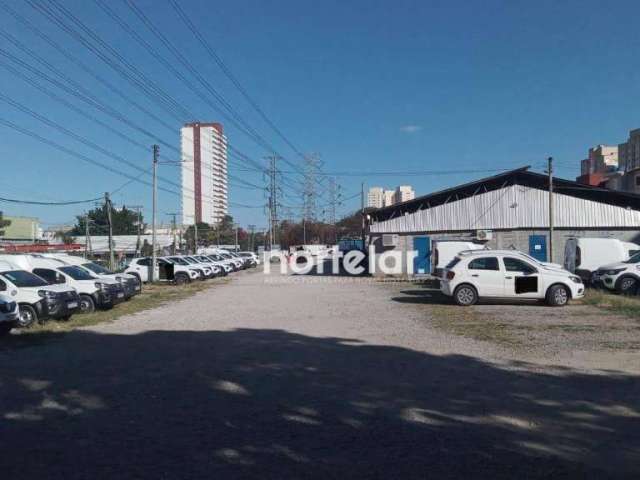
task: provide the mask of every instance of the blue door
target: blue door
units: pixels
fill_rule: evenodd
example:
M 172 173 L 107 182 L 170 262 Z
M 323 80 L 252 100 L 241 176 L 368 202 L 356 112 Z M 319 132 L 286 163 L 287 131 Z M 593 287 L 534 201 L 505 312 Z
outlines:
M 546 262 L 547 260 L 547 239 L 546 235 L 529 235 L 529 255 L 530 255 L 539 261 Z
M 413 247 L 417 255 L 414 259 L 414 274 L 425 275 L 430 273 L 430 265 L 431 243 L 429 237 L 423 236 L 413 238 Z

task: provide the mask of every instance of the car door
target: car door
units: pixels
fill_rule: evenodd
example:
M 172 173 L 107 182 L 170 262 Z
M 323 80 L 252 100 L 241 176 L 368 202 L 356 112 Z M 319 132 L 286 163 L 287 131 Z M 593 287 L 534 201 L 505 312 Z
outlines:
M 136 261 L 135 264 L 132 264 L 131 267 L 139 276 L 142 282 L 149 282 L 149 276 L 150 272 L 149 271 L 151 263 L 151 258 L 141 258 Z
M 526 298 L 540 298 L 542 290 L 541 279 L 538 269 L 528 262 L 518 258 L 510 257 L 502 257 L 505 274 L 505 295 L 510 297 L 514 296 Z
M 467 266 L 469 277 L 476 288 L 480 297 L 499 297 L 504 295 L 504 273 L 501 269 L 500 264 L 497 257 L 491 256 L 473 258 Z

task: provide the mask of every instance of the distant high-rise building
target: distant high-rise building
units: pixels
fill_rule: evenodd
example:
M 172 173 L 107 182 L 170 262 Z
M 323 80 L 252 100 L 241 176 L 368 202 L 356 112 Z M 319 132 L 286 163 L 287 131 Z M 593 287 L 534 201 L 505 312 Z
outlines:
M 625 173 L 640 168 L 640 129 L 635 129 L 630 132 L 628 141 L 619 145 L 618 150 L 619 162 L 620 166 Z
M 380 187 L 371 187 L 368 192 L 367 201 L 367 207 L 372 208 L 382 208 L 384 205 L 384 189 Z
M 212 224 L 220 222 L 228 212 L 227 144 L 227 140 L 224 134 L 222 125 L 218 123 L 188 123 L 181 130 L 182 172 L 182 212 L 183 224 L 191 225 L 195 222 L 202 222 Z
M 393 190 L 384 190 L 383 195 L 383 206 L 390 206 L 394 204 L 394 199 L 395 191 Z
M 405 186 L 398 186 L 395 191 L 393 203 L 395 204 L 404 202 L 415 199 L 415 192 L 411 186 L 403 185 Z
M 389 206 L 415 198 L 415 193 L 411 186 L 399 186 L 394 190 L 388 190 L 381 187 L 371 187 L 369 190 L 367 200 L 367 206 L 371 208 L 381 208 Z
M 618 146 L 619 150 L 619 164 L 624 173 L 621 184 L 623 190 L 634 193 L 640 193 L 640 128 L 630 131 L 628 140 Z

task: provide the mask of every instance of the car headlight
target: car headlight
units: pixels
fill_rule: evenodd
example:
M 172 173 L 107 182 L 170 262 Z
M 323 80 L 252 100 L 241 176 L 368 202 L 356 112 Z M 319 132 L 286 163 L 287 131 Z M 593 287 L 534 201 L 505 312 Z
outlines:
M 610 276 L 616 275 L 626 270 L 626 268 L 618 268 L 620 269 L 616 269 L 606 270 L 604 273 L 607 275 L 612 275 Z
M 582 283 L 582 279 L 580 277 L 576 276 L 570 276 L 569 278 L 575 283 L 580 284 Z
M 56 293 L 52 291 L 44 290 L 39 290 L 37 293 L 41 298 L 54 299 L 56 298 Z
M 95 285 L 96 288 L 103 291 L 107 290 L 107 285 L 104 283 L 100 282 L 96 282 Z
M 120 276 L 118 276 L 117 275 L 116 280 L 121 284 L 125 283 L 125 281 L 124 277 Z

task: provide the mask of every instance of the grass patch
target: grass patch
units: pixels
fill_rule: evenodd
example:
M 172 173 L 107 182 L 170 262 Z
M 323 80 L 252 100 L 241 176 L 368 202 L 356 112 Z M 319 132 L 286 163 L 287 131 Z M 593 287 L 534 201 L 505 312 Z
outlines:
M 145 284 L 141 293 L 130 300 L 122 303 L 109 310 L 98 310 L 91 314 L 75 315 L 68 321 L 62 321 L 50 320 L 42 325 L 38 325 L 28 329 L 21 330 L 19 336 L 43 335 L 70 331 L 77 328 L 112 322 L 123 316 L 133 314 L 161 306 L 167 303 L 178 301 L 189 297 L 214 285 L 226 283 L 228 279 L 216 279 L 203 282 L 194 282 L 180 286 L 168 284 Z
M 436 305 L 432 305 L 429 309 L 432 319 L 432 325 L 445 332 L 478 340 L 496 343 L 513 347 L 521 345 L 522 341 L 514 335 L 514 325 L 501 321 L 497 321 L 489 316 L 480 314 L 472 307 L 468 307 L 462 308 Z
M 640 296 L 624 296 L 615 294 L 600 290 L 587 289 L 585 296 L 582 300 L 583 304 L 594 306 L 612 313 L 623 315 L 635 319 L 640 319 Z

